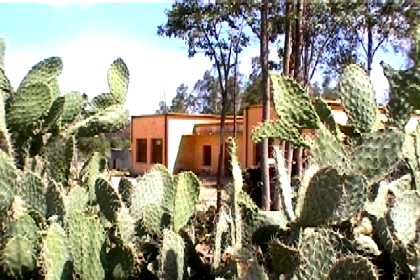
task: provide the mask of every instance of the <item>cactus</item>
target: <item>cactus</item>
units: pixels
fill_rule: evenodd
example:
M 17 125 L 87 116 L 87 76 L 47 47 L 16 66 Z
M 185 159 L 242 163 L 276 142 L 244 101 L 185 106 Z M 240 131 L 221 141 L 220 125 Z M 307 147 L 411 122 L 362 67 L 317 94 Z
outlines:
M 47 207 L 45 198 L 45 194 L 46 188 L 40 176 L 32 172 L 27 172 L 23 175 L 23 179 L 21 183 L 19 191 L 20 195 L 27 205 L 31 206 L 31 208 L 37 211 L 43 215 L 46 215 Z
M 112 64 L 108 71 L 108 84 L 110 89 L 110 93 L 115 101 L 115 103 L 122 104 L 125 102 L 126 97 L 128 89 L 129 73 L 128 69 L 124 62 L 121 58 L 117 58 Z
M 199 196 L 199 189 L 200 183 L 197 177 L 191 172 L 183 172 L 173 177 L 168 172 L 165 167 L 157 165 L 151 171 L 139 179 L 132 192 L 130 212 L 137 219 L 142 220 L 147 229 L 154 233 L 160 234 L 163 227 L 170 226 L 173 230 L 177 232 L 186 225 L 192 215 Z
M 74 211 L 67 215 L 67 231 L 70 251 L 73 258 L 73 268 L 76 275 L 82 279 L 105 279 L 105 272 L 101 262 L 101 252 L 105 237 L 104 230 L 98 219 L 91 215 L 78 211 Z
M 184 269 L 184 242 L 182 238 L 177 234 L 171 230 L 165 229 L 163 232 L 163 242 L 161 252 L 162 257 L 161 264 L 161 279 L 175 280 L 173 279 L 181 280 L 183 279 Z
M 367 74 L 362 68 L 354 64 L 346 66 L 338 84 L 340 96 L 344 109 L 348 116 L 348 123 L 356 128 L 359 133 L 372 132 L 377 119 L 377 110 L 374 98 L 374 94 L 373 87 Z
M 47 116 L 49 110 L 52 103 L 52 97 L 49 89 L 44 83 L 35 83 L 27 85 L 26 87 L 20 89 L 15 98 L 11 101 L 9 111 L 8 109 L 7 118 L 8 124 L 15 129 L 23 132 L 28 129 L 32 129 L 41 118 Z
M 72 212 L 84 211 L 88 203 L 89 198 L 87 193 L 86 190 L 79 186 L 74 186 L 69 192 L 64 201 L 65 203 L 65 212 L 68 217 Z
M 64 102 L 63 111 L 61 115 L 61 122 L 64 124 L 70 123 L 74 121 L 77 116 L 81 113 L 85 100 L 79 92 L 73 91 L 63 96 L 64 98 Z
M 133 253 L 131 248 L 120 244 L 110 250 L 107 255 L 107 277 L 110 279 L 128 279 L 134 266 L 134 258 Z
M 101 213 L 103 213 L 106 218 L 111 222 L 115 222 L 118 211 L 122 208 L 122 203 L 120 198 L 118 194 L 114 189 L 111 184 L 102 178 L 98 178 L 95 184 L 96 200 L 100 207 Z
M 282 243 L 278 240 L 274 240 L 269 243 L 272 263 L 273 268 L 276 273 L 281 274 L 289 274 L 294 273 L 297 268 L 299 261 L 300 255 L 297 249 Z
M 269 121 L 262 123 L 257 126 L 253 128 L 251 136 L 253 141 L 257 143 L 261 141 L 262 139 L 267 138 L 278 138 L 292 143 L 296 146 L 301 146 L 306 147 L 308 145 L 304 139 L 300 135 L 298 130 L 285 122 L 281 120 L 275 121 Z
M 71 268 L 71 258 L 69 250 L 67 238 L 65 232 L 61 226 L 56 223 L 52 223 L 49 227 L 43 241 L 41 256 L 42 257 L 43 269 L 45 273 L 45 280 L 51 280 L 70 279 L 72 271 Z
M 65 209 L 64 194 L 62 189 L 60 185 L 58 185 L 55 181 L 51 180 L 48 183 L 48 185 L 45 196 L 46 206 L 46 217 L 56 216 L 59 217 L 63 217 L 65 213 Z
M 27 74 L 19 85 L 19 90 L 29 85 L 39 83 L 47 83 L 53 80 L 62 73 L 62 67 L 63 67 L 61 58 L 57 57 L 50 57 L 40 62 L 34 66 L 32 68 Z
M 310 101 L 308 93 L 301 85 L 291 78 L 281 75 L 270 74 L 270 78 L 272 83 L 273 99 L 276 111 L 280 119 L 292 126 L 298 128 L 318 128 L 319 122 L 319 118 L 313 106 Z
M 366 258 L 359 256 L 349 256 L 338 260 L 333 266 L 331 270 L 328 274 L 328 280 L 347 280 L 354 279 L 369 280 L 373 280 L 378 279 L 378 274 L 373 264 Z
M 402 133 L 394 130 L 389 130 L 387 131 L 379 132 L 372 134 L 364 134 L 361 139 L 360 144 L 355 148 L 350 157 L 351 167 L 351 173 L 358 174 L 362 174 L 367 177 L 370 182 L 373 183 L 383 179 L 402 159 L 402 148 L 404 137 Z
M 61 137 L 52 138 L 44 149 L 43 156 L 46 160 L 47 170 L 49 176 L 59 183 L 66 184 L 70 178 L 71 168 L 74 159 L 75 153 L 75 140 L 72 136 L 67 139 Z
M 0 263 L 2 267 L 5 274 L 11 277 L 15 277 L 19 279 L 25 279 L 27 274 L 33 271 L 36 267 L 35 252 L 33 244 L 30 240 L 23 236 L 17 235 L 7 240 L 4 247 L 1 252 Z
M 104 172 L 106 165 L 106 160 L 98 152 L 94 152 L 90 157 L 85 163 L 81 171 L 80 175 L 82 183 L 88 191 L 89 195 L 89 199 L 92 203 L 96 200 L 95 187 L 96 180 L 101 173 Z
M 125 178 L 121 178 L 121 179 L 118 186 L 118 191 L 120 195 L 122 200 L 126 205 L 128 207 L 130 207 L 131 203 L 131 202 L 130 198 L 133 190 L 133 186 L 131 182 L 126 178 L 124 177 Z

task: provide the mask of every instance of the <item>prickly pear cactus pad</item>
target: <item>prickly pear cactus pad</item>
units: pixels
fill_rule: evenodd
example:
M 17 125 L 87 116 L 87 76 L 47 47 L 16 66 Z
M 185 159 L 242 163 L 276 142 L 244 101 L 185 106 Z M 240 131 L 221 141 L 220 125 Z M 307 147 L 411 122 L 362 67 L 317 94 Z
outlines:
M 333 166 L 339 169 L 343 169 L 346 163 L 345 162 L 346 156 L 344 148 L 335 135 L 334 135 L 321 123 L 318 131 L 318 135 L 312 140 L 310 144 L 311 148 L 312 156 L 311 160 L 312 164 L 316 164 L 322 167 L 329 166 Z
M 121 179 L 118 186 L 118 191 L 120 195 L 122 200 L 128 208 L 131 204 L 131 194 L 133 190 L 133 186 L 131 182 L 127 178 L 123 177 L 125 178 L 121 178 Z
M 274 240 L 269 243 L 272 265 L 275 271 L 279 274 L 288 274 L 293 273 L 296 269 L 299 262 L 299 253 L 297 249 L 282 243 L 278 240 Z
M 190 172 L 183 172 L 175 176 L 174 181 L 175 187 L 174 206 L 172 214 L 172 218 L 173 228 L 175 232 L 177 232 L 186 225 L 193 214 L 195 210 L 195 206 L 198 202 L 200 191 L 200 181 L 194 173 Z
M 258 143 L 263 139 L 268 138 L 278 138 L 292 143 L 296 146 L 302 146 L 307 147 L 308 145 L 305 141 L 301 136 L 298 130 L 294 127 L 293 127 L 281 120 L 274 121 L 269 121 L 258 124 L 257 126 L 253 128 L 251 136 L 253 142 Z
M 50 140 L 49 142 L 44 148 L 43 156 L 46 160 L 47 172 L 55 181 L 66 185 L 68 182 L 71 170 L 71 165 L 76 152 L 75 141 L 73 137 L 67 139 L 58 136 Z
M 27 279 L 26 277 L 27 273 L 33 271 L 36 267 L 35 253 L 33 242 L 21 235 L 18 235 L 7 240 L 3 248 L 0 253 L 0 265 L 2 268 L 5 275 L 19 279 Z
M 100 210 L 109 221 L 113 222 L 116 220 L 118 211 L 122 207 L 122 203 L 118 194 L 109 182 L 102 178 L 98 178 L 95 184 L 96 200 L 100 207 Z
M 60 225 L 56 223 L 52 223 L 49 227 L 47 231 L 46 235 L 43 240 L 41 255 L 44 273 L 46 280 L 51 280 L 70 279 L 72 271 L 71 270 L 71 258 L 68 246 L 68 243 L 66 235 L 63 229 Z
M 46 214 L 47 207 L 45 197 L 46 187 L 43 182 L 41 177 L 37 174 L 32 172 L 26 172 L 23 174 L 23 178 L 20 185 L 20 192 L 19 190 L 20 195 L 25 202 L 29 206 L 43 215 L 47 215 Z
M 356 128 L 360 133 L 372 131 L 377 117 L 377 111 L 373 87 L 369 77 L 363 69 L 357 65 L 352 64 L 345 67 L 338 84 L 341 101 L 348 116 L 348 123 Z
M 119 105 L 113 105 L 84 120 L 77 123 L 71 128 L 71 132 L 77 132 L 77 136 L 82 137 L 87 137 L 96 135 L 100 133 L 105 133 L 118 131 L 124 127 L 128 120 L 128 113 L 126 109 Z
M 63 112 L 61 116 L 61 122 L 65 124 L 70 123 L 79 115 L 82 110 L 85 100 L 79 92 L 74 91 L 64 95 L 64 100 L 65 100 L 63 108 Z
M 0 150 L 0 218 L 4 212 L 5 213 L 7 209 L 10 205 L 12 203 L 13 197 L 17 191 L 16 184 L 17 175 L 17 171 L 13 161 L 6 153 Z
M 46 213 L 46 217 L 56 216 L 61 218 L 63 217 L 65 212 L 64 195 L 64 191 L 63 191 L 61 186 L 51 179 L 48 183 L 48 185 L 45 196 L 46 203 L 47 209 Z
M 63 66 L 61 58 L 57 57 L 50 57 L 41 61 L 32 67 L 32 69 L 30 70 L 22 81 L 19 87 L 19 90 L 24 87 L 28 85 L 38 83 L 42 83 L 47 84 L 61 74 Z
M 297 82 L 291 78 L 281 75 L 271 73 L 270 77 L 272 88 L 273 99 L 276 111 L 280 119 L 296 128 L 317 128 L 319 124 L 319 118 L 313 106 L 310 101 L 307 91 Z
M 359 145 L 355 148 L 350 157 L 351 169 L 351 173 L 356 174 L 362 174 L 372 183 L 376 182 L 383 178 L 399 163 L 403 156 L 402 153 L 402 147 L 404 139 L 404 135 L 400 132 L 395 130 L 387 130 L 379 132 L 366 134 L 362 135 Z
M 97 152 L 93 152 L 88 161 L 84 165 L 82 169 L 80 174 L 82 181 L 83 185 L 87 188 L 89 195 L 89 200 L 93 202 L 96 200 L 95 188 L 95 184 L 96 180 L 101 173 L 105 171 L 106 164 L 106 160 Z
M 392 228 L 395 235 L 402 243 L 405 247 L 416 238 L 417 230 L 418 226 L 418 222 L 420 218 L 420 196 L 418 192 L 414 191 L 405 191 L 401 196 L 397 197 L 394 206 L 390 209 L 388 217 Z
M 351 280 L 355 279 L 362 280 L 374 280 L 378 279 L 378 273 L 375 267 L 367 258 L 360 256 L 348 256 L 338 260 L 333 266 L 331 270 L 328 275 L 328 280 Z
M 72 187 L 65 199 L 65 211 L 68 216 L 71 212 L 84 211 L 88 203 L 89 198 L 87 193 L 85 189 L 79 186 Z
M 9 131 L 8 133 L 6 122 L 5 107 L 4 100 L 1 93 L 1 84 L 0 87 L 0 150 L 4 151 L 6 153 L 10 154 L 10 153 L 12 149 L 11 145 Z
M 130 247 L 122 245 L 123 244 L 118 244 L 117 246 L 111 249 L 107 255 L 107 279 L 113 279 L 117 280 L 121 279 L 129 279 L 133 270 L 134 266 L 134 258 L 132 249 Z
M 129 73 L 127 66 L 121 58 L 117 58 L 112 64 L 108 71 L 108 84 L 110 89 L 110 93 L 117 104 L 122 104 L 125 102 L 127 91 L 128 91 Z
M 39 83 L 35 83 L 27 86 L 21 89 L 16 96 L 11 102 L 10 107 L 8 111 L 7 117 L 8 124 L 12 127 L 17 130 L 24 131 L 24 130 L 32 127 L 41 117 L 46 116 L 50 108 L 52 101 L 52 97 L 49 88 L 45 84 Z
M 163 243 L 161 251 L 161 271 L 162 279 L 169 280 L 182 280 L 184 272 L 184 242 L 182 238 L 177 234 L 171 230 L 165 229 L 163 232 Z
M 82 279 L 103 280 L 105 277 L 105 272 L 101 262 L 101 251 L 105 238 L 105 232 L 98 218 L 90 214 L 88 214 L 78 211 L 73 211 L 67 218 L 67 231 L 70 251 L 73 259 L 73 266 L 76 276 Z
M 298 250 L 300 254 L 300 263 L 296 275 L 297 279 L 301 280 L 320 279 L 325 279 L 325 277 L 333 266 L 336 255 L 335 247 L 337 246 L 335 238 L 330 230 L 319 228 L 320 229 L 306 228 L 304 231 L 298 246 Z
M 329 167 L 321 169 L 313 176 L 307 188 L 299 190 L 299 199 L 298 204 L 302 205 L 296 207 L 301 210 L 298 219 L 298 223 L 303 226 L 316 226 L 324 224 L 328 222 L 334 214 L 339 205 L 341 199 L 344 194 L 341 184 L 341 178 L 337 170 Z

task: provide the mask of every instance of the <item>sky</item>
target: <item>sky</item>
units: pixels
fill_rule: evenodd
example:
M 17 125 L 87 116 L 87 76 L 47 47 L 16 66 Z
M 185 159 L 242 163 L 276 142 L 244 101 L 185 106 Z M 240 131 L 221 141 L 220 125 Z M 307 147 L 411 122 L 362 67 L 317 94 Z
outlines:
M 61 92 L 80 91 L 92 97 L 108 90 L 106 75 L 109 66 L 116 57 L 122 57 L 130 70 L 130 82 L 127 103 L 130 115 L 148 114 L 153 113 L 158 109 L 159 101 L 164 100 L 169 104 L 175 94 L 177 87 L 183 82 L 191 89 L 195 83 L 212 64 L 209 58 L 202 55 L 188 58 L 187 49 L 183 41 L 179 39 L 161 37 L 157 35 L 157 26 L 166 23 L 165 10 L 170 8 L 172 1 L 86 0 L 42 0 L 36 1 L 18 0 L 12 1 L 0 0 L 0 35 L 6 42 L 5 66 L 7 75 L 16 89 L 29 69 L 40 60 L 52 56 L 60 56 L 63 60 L 63 71 L 59 78 Z M 390 57 L 387 53 L 380 51 L 375 59 L 371 78 L 379 100 L 388 86 L 379 63 L 383 59 L 396 68 L 402 67 L 405 62 L 399 57 Z M 259 46 L 255 44 L 244 51 L 240 58 L 241 62 L 240 71 L 246 75 L 251 71 L 251 59 L 259 54 Z M 270 55 L 275 57 L 275 50 Z

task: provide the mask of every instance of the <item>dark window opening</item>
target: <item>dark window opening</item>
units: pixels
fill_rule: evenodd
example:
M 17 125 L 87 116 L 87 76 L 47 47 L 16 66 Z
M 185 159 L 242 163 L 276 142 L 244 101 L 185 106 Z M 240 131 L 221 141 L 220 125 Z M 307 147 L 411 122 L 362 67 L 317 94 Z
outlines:
M 136 142 L 136 161 L 139 162 L 143 163 L 147 163 L 147 139 L 137 139 Z
M 152 163 L 163 163 L 163 146 L 162 139 L 152 139 Z
M 211 146 L 209 145 L 204 145 L 203 148 L 203 166 L 211 166 Z

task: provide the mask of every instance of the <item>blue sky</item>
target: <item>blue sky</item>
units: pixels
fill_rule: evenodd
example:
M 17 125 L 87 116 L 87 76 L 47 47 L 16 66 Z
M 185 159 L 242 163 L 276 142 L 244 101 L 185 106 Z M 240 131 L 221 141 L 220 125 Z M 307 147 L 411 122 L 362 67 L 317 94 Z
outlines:
M 156 33 L 158 25 L 166 22 L 165 10 L 171 7 L 171 1 L 146 1 L 134 3 L 115 4 L 97 0 L 39 0 L 43 3 L 28 3 L 24 0 L 17 0 L 10 3 L 0 0 L 0 36 L 6 39 L 6 72 L 15 88 L 33 64 L 49 56 L 62 56 L 64 64 L 63 72 L 59 79 L 62 92 L 76 90 L 87 93 L 91 97 L 107 90 L 106 75 L 107 68 L 115 58 L 122 57 L 128 65 L 131 75 L 127 106 L 131 115 L 153 113 L 158 107 L 158 102 L 165 97 L 168 104 L 174 95 L 177 86 L 184 83 L 192 87 L 195 83 L 212 64 L 208 58 L 199 55 L 193 58 L 188 58 L 184 41 L 159 37 Z M 381 93 L 387 86 L 378 63 L 383 59 L 387 61 L 388 55 L 382 52 L 375 59 L 372 78 L 376 91 Z M 241 57 L 241 72 L 249 73 L 251 66 L 251 58 L 258 55 L 258 45 L 245 49 Z M 396 67 L 400 67 L 404 64 L 401 59 L 392 59 L 391 64 Z

